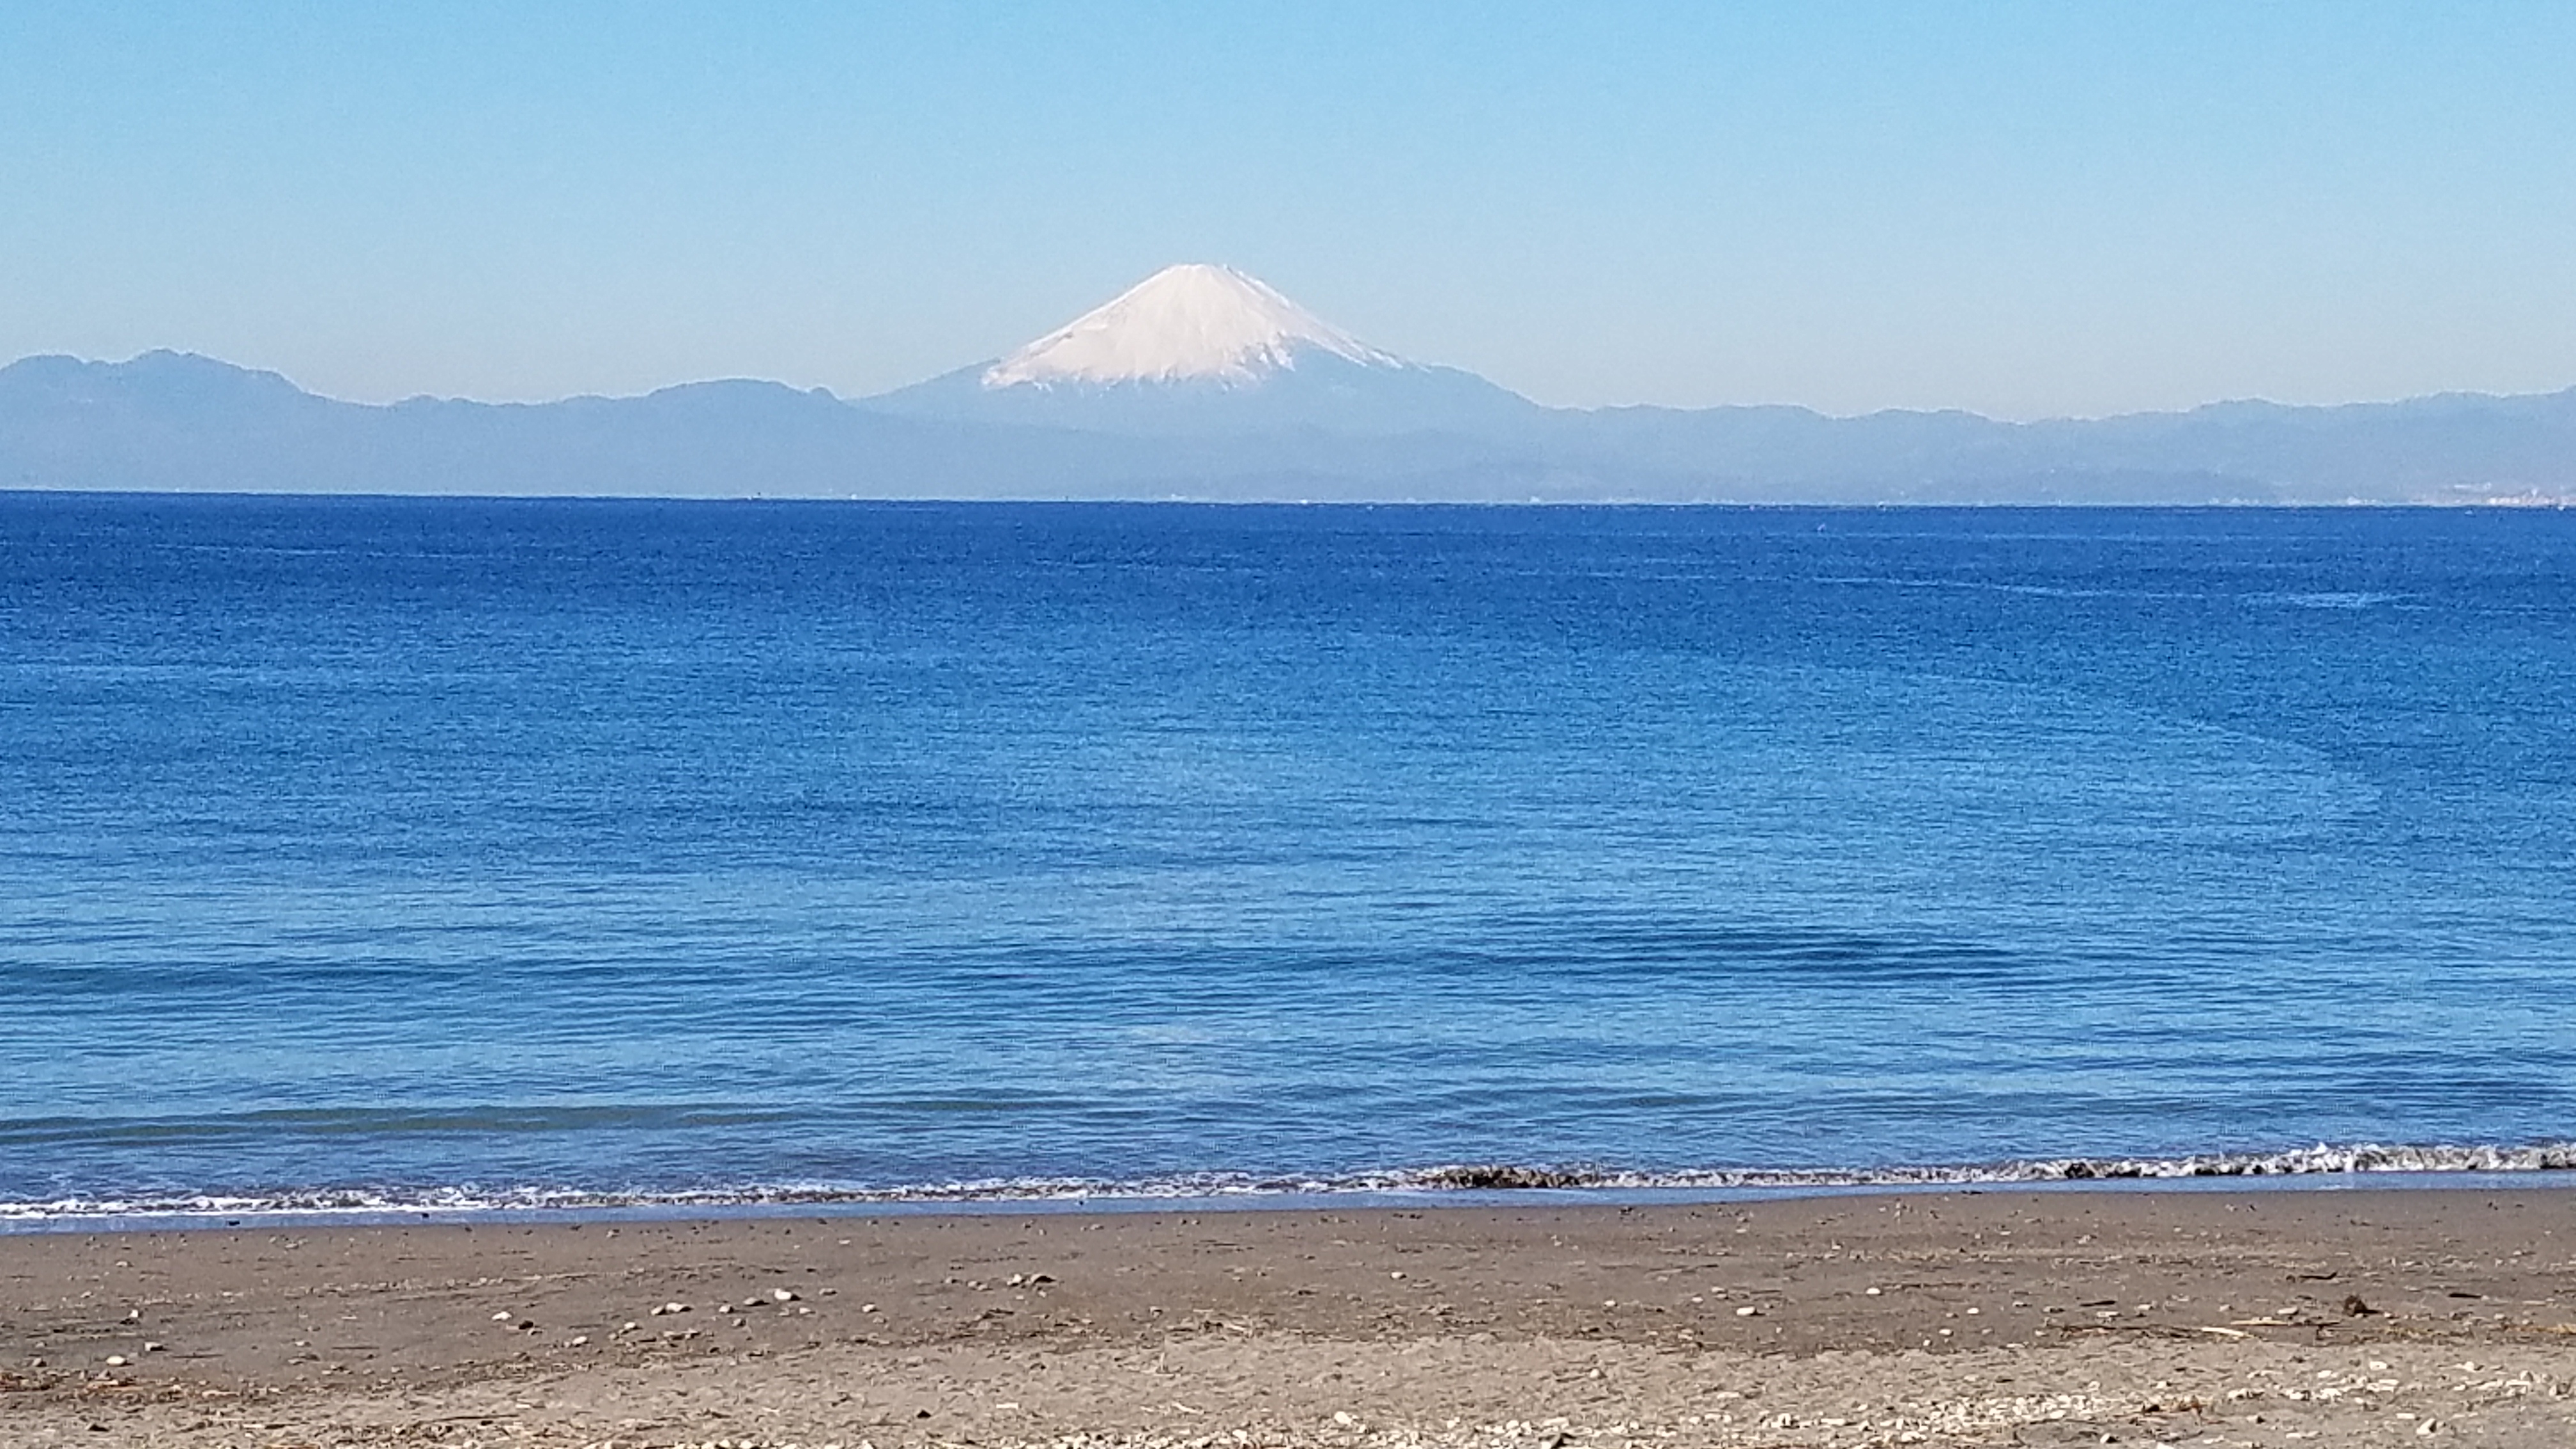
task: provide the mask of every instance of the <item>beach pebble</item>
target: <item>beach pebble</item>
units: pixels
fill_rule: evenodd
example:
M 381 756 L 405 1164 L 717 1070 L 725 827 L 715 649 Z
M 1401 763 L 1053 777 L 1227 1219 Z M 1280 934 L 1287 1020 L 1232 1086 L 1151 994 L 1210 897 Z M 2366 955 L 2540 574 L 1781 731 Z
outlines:
M 1009 1275 L 1006 1281 L 1006 1286 L 1017 1287 L 1024 1285 L 1025 1279 L 1023 1274 L 1015 1272 Z
M 110 1355 L 105 1360 L 106 1365 L 110 1367 L 122 1367 L 128 1364 L 128 1359 L 121 1355 Z
M 586 1346 L 590 1341 L 587 1336 L 575 1336 L 570 1341 L 570 1345 L 574 1347 Z
M 1755 1305 L 1746 1305 L 1735 1308 L 1735 1316 L 1746 1318 L 1759 1316 L 1761 1310 Z
M 1869 1286 L 1864 1291 L 1865 1296 L 1882 1296 L 1882 1290 L 1876 1286 Z
M 142 1351 L 146 1353 L 162 1352 L 165 1346 L 159 1341 L 146 1341 L 143 1346 Z
M 496 1322 L 508 1322 L 512 1320 L 513 1315 L 505 1311 L 503 1312 L 497 1312 L 491 1315 L 491 1321 Z
M 798 1296 L 795 1292 L 782 1288 L 772 1290 L 770 1297 L 775 1302 L 783 1304 L 797 1301 Z

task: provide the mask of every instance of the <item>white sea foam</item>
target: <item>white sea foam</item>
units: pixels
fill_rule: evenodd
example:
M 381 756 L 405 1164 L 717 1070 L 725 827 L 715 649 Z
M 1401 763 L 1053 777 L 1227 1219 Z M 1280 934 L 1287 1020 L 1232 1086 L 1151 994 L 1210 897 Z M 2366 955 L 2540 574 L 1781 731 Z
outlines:
M 2357 610 L 2401 601 L 2401 595 L 2381 592 L 2322 591 L 2260 594 L 2253 596 L 2254 601 L 2294 608 L 2332 610 Z
M 614 1191 L 569 1187 L 346 1189 L 220 1194 L 133 1194 L 0 1203 L 0 1224 L 35 1226 L 68 1220 L 156 1219 L 212 1222 L 276 1216 L 369 1218 L 395 1215 L 578 1214 L 631 1210 L 715 1210 L 810 1206 L 1143 1203 L 1165 1200 L 1280 1199 L 1400 1195 L 1444 1196 L 1539 1191 L 1585 1194 L 1839 1191 L 1854 1189 L 2210 1179 L 2292 1179 L 2371 1175 L 2435 1181 L 2444 1176 L 2535 1174 L 2576 1170 L 2576 1140 L 2524 1145 L 2325 1145 L 2280 1151 L 2155 1157 L 2051 1158 L 1972 1165 L 1929 1165 L 1852 1169 L 1804 1167 L 1648 1171 L 1604 1167 L 1466 1163 L 1309 1177 L 1212 1172 L 1133 1179 L 1022 1177 L 888 1185 L 784 1184 L 663 1191 Z

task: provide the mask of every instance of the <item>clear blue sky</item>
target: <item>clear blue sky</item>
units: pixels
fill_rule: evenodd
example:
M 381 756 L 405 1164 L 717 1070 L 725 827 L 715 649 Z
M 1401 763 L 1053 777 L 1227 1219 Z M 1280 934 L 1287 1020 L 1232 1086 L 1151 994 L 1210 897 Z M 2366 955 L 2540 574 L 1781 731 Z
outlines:
M 2576 385 L 2576 3 L 1257 5 L 90 4 L 0 0 L 0 359 L 49 350 L 112 358 L 166 345 L 272 368 L 336 396 L 538 398 L 747 374 L 862 395 L 1002 352 L 1172 260 L 1232 262 L 1385 348 L 1472 369 L 1553 404 L 1799 402 L 1833 411 L 1954 406 L 2014 417 L 2168 407 L 2239 395 L 2322 401 Z

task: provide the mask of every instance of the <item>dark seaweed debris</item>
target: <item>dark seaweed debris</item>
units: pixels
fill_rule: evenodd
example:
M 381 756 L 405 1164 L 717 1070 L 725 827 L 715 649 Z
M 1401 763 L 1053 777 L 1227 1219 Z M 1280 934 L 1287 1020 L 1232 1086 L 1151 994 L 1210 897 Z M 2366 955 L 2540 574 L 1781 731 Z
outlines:
M 1574 1188 L 1599 1184 L 1597 1173 L 1506 1164 L 1470 1164 L 1447 1166 L 1425 1170 L 1419 1177 L 1423 1185 L 1430 1188 L 1457 1190 Z

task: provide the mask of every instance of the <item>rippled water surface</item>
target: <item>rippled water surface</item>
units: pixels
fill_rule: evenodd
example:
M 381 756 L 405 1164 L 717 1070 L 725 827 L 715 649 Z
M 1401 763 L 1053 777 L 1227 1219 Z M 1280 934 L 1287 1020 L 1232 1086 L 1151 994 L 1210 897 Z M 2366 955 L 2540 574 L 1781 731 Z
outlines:
M 0 1202 L 307 1190 L 853 1188 L 1003 1179 L 1335 1178 L 1462 1162 L 1581 1164 L 1645 1173 L 2273 1151 L 2325 1143 L 2535 1144 L 2576 1135 L 2576 516 L 2530 512 L 1580 510 L 199 499 L 0 495 Z

